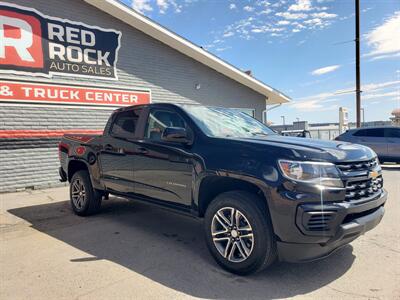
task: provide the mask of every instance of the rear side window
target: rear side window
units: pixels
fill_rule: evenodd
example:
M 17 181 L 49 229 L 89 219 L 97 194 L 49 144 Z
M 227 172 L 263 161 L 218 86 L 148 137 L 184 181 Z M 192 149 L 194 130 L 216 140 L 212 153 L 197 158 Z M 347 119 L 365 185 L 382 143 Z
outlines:
M 385 135 L 386 137 L 395 138 L 400 138 L 400 128 L 386 128 L 385 131 Z
M 135 137 L 136 130 L 138 122 L 142 109 L 135 109 L 133 110 L 125 111 L 118 113 L 115 119 L 111 129 L 111 135 L 118 137 L 128 138 L 131 137 Z
M 371 128 L 369 129 L 361 129 L 357 131 L 353 134 L 354 136 L 371 137 L 384 137 L 384 129 L 382 128 Z

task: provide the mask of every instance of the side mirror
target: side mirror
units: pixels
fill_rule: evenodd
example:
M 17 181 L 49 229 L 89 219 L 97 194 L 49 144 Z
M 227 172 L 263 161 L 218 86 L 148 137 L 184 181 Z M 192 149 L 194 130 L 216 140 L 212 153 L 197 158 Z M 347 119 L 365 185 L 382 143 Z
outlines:
M 190 143 L 190 139 L 187 132 L 185 128 L 177 127 L 169 127 L 165 128 L 162 134 L 162 140 L 165 141 L 179 143 L 186 144 Z

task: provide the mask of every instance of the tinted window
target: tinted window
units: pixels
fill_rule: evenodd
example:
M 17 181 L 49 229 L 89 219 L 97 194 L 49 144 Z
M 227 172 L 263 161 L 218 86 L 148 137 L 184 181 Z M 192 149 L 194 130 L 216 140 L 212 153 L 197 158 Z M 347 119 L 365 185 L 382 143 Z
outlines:
M 371 128 L 369 129 L 361 129 L 357 131 L 352 135 L 356 136 L 373 137 L 384 137 L 384 129 L 382 128 Z
M 145 137 L 154 140 L 161 140 L 162 132 L 168 127 L 177 127 L 186 128 L 186 124 L 182 118 L 175 112 L 167 110 L 159 109 L 155 109 L 150 112 L 148 119 L 145 135 Z
M 111 133 L 113 136 L 124 137 L 134 137 L 135 135 L 136 128 L 141 111 L 141 109 L 135 109 L 133 110 L 125 111 L 118 114 L 116 117 L 112 126 Z
M 400 128 L 386 128 L 385 131 L 385 136 L 387 137 L 396 138 L 400 138 Z

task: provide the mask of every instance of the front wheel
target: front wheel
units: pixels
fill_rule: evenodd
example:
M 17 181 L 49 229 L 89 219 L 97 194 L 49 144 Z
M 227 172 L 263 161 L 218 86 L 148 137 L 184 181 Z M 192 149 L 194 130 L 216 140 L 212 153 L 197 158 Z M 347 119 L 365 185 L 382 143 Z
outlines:
M 205 215 L 205 229 L 207 246 L 218 264 L 227 270 L 235 274 L 244 275 L 260 271 L 274 262 L 276 258 L 276 245 L 273 231 L 267 207 L 257 195 L 241 191 L 231 191 L 219 195 L 210 203 Z
M 97 213 L 100 210 L 102 197 L 100 192 L 93 188 L 91 182 L 89 174 L 86 170 L 82 170 L 75 173 L 72 177 L 70 184 L 70 196 L 71 206 L 73 210 L 77 215 L 81 216 L 85 216 Z

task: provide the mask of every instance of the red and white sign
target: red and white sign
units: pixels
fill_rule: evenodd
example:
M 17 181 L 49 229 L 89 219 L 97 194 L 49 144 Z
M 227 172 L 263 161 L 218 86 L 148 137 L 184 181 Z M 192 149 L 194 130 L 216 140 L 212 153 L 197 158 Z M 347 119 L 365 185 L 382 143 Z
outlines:
M 54 103 L 63 105 L 80 105 L 115 106 L 126 106 L 151 103 L 151 98 L 150 91 L 146 91 L 126 89 L 105 88 L 92 86 L 80 86 L 62 85 L 39 83 L 34 83 L 10 81 L 0 81 L 0 102 L 5 102 L 46 103 Z
M 78 22 L 45 15 L 35 9 L 14 4 L 0 2 L 0 73 L 9 73 L 14 74 L 19 73 L 40 76 L 50 77 L 54 74 L 61 74 L 65 76 L 84 77 L 90 77 L 114 80 L 118 79 L 117 74 L 118 51 L 120 50 L 122 33 L 117 30 L 90 25 Z
M 43 68 L 44 63 L 43 58 L 43 54 L 41 34 L 41 24 L 40 20 L 33 16 L 13 11 L 1 9 L 0 12 L 0 29 L 0 38 L 1 42 L 0 47 L 0 65 L 12 65 L 29 68 Z

